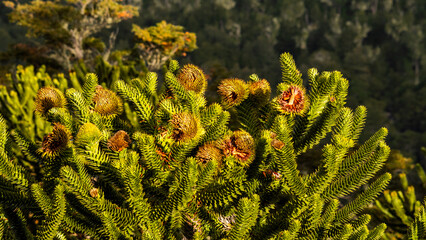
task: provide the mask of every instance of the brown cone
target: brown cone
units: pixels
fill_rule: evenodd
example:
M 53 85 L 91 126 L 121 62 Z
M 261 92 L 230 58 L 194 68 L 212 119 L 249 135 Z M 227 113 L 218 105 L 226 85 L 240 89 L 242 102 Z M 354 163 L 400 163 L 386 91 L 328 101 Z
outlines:
M 46 156 L 50 157 L 54 157 L 60 154 L 67 146 L 71 137 L 69 130 L 63 125 L 55 122 L 52 133 L 50 133 L 44 137 L 41 150 L 43 155 Z
M 208 143 L 210 144 L 206 144 L 199 148 L 199 149 L 197 153 L 196 158 L 198 162 L 204 165 L 211 161 L 215 161 L 219 162 L 221 161 L 223 156 L 222 155 L 220 149 L 218 149 L 214 144 Z
M 253 160 L 254 154 L 254 141 L 250 134 L 244 131 L 236 131 L 229 137 L 225 138 L 224 143 L 223 141 L 222 149 L 225 155 L 229 156 L 233 156 L 237 159 L 243 164 L 249 164 Z
M 94 104 L 95 102 L 94 111 L 99 113 L 103 116 L 105 116 L 115 114 L 120 114 L 123 110 L 123 106 L 122 101 L 113 91 L 106 89 L 105 89 L 101 86 L 97 86 L 96 89 L 93 99 Z
M 121 130 L 118 130 L 108 141 L 108 145 L 107 143 L 108 148 L 114 151 L 121 151 L 130 146 L 131 142 L 131 140 L 129 136 L 125 131 Z
M 45 87 L 38 90 L 35 101 L 35 111 L 39 113 L 45 117 L 49 110 L 55 107 L 63 107 L 66 105 L 66 101 L 64 96 L 62 92 L 58 89 L 53 87 Z
M 195 137 L 196 136 L 199 129 L 199 124 L 200 126 L 199 120 L 192 114 L 184 112 L 183 112 L 173 115 L 173 116 L 171 120 L 172 128 L 173 126 L 173 131 L 172 136 L 175 141 L 188 141 Z
M 301 87 L 296 85 L 290 85 L 286 90 L 282 92 L 278 99 L 279 109 L 281 112 L 289 114 L 301 114 L 306 110 L 307 102 L 305 90 Z
M 243 80 L 235 78 L 231 78 L 233 79 L 226 79 L 222 81 L 218 87 L 218 92 L 222 99 L 222 102 L 225 107 L 229 108 L 238 105 L 248 97 L 248 86 Z
M 180 82 L 183 87 L 187 90 L 193 91 L 197 93 L 202 93 L 204 92 L 207 85 L 207 83 L 205 75 L 201 69 L 191 64 L 187 64 L 181 69 L 180 70 L 177 76 L 178 81 Z

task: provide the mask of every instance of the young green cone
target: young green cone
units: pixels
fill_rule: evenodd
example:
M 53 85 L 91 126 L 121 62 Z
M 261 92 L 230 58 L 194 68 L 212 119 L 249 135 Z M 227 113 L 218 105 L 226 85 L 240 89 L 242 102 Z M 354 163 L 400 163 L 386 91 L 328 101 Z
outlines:
M 84 145 L 89 143 L 93 143 L 94 142 L 99 141 L 102 136 L 102 134 L 98 127 L 92 123 L 88 122 L 88 123 L 83 124 L 80 128 L 75 138 L 75 140 L 76 144 L 80 145 Z

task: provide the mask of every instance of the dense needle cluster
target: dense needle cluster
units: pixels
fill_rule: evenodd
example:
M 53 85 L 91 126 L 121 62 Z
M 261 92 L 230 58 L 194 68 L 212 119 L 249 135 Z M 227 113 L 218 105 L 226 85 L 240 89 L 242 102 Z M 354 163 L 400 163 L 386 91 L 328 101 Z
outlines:
M 271 88 L 269 82 L 265 79 L 263 79 L 252 83 L 249 87 L 249 92 L 253 101 L 261 106 L 263 106 L 269 102 L 269 100 L 271 92 Z
M 76 237 L 98 239 L 352 239 L 379 239 L 385 231 L 385 224 L 370 228 L 370 216 L 365 210 L 385 188 L 392 176 L 388 173 L 376 175 L 389 155 L 390 148 L 384 143 L 388 131 L 382 128 L 364 143 L 358 141 L 366 116 L 365 106 L 352 110 L 344 106 L 349 83 L 338 71 L 318 74 L 316 68 L 311 70 L 309 92 L 305 91 L 301 77 L 290 54 L 283 54 L 281 58 L 283 82 L 278 85 L 278 95 L 270 101 L 270 87 L 267 81 L 253 74 L 247 82 L 240 79 L 224 79 L 218 88 L 223 104 L 208 104 L 202 93 L 205 75 L 197 68 L 189 64 L 179 71 L 179 64 L 172 60 L 165 75 L 165 92 L 156 93 L 157 75 L 151 72 L 142 79 L 130 81 L 117 80 L 113 87 L 129 104 L 124 114 L 120 114 L 123 108 L 120 98 L 112 91 L 100 86 L 96 74 L 88 75 L 83 86 L 67 89 L 67 106 L 64 97 L 53 88 L 41 89 L 36 100 L 37 112 L 46 115 L 33 125 L 38 127 L 41 121 L 50 123 L 41 145 L 19 134 L 21 127 L 8 136 L 6 122 L 0 117 L 0 239 L 66 239 Z M 406 187 L 404 199 L 415 199 L 414 189 Z M 414 237 L 426 220 L 420 220 L 410 231 Z M 13 144 L 24 151 L 20 156 L 8 150 Z M 310 157 L 311 150 L 318 147 L 323 151 L 315 157 Z M 307 157 L 314 162 L 307 169 L 304 164 Z M 399 194 L 390 193 L 391 200 L 398 199 Z M 411 205 L 416 208 L 423 203 L 412 201 Z M 41 222 L 35 226 L 31 224 L 35 220 Z

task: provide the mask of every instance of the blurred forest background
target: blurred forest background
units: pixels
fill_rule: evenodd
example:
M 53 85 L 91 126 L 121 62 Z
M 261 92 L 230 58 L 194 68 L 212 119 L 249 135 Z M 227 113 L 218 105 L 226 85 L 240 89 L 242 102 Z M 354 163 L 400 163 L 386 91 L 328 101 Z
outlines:
M 239 77 L 247 80 L 250 74 L 255 73 L 268 80 L 275 86 L 281 79 L 278 57 L 283 52 L 290 52 L 306 77 L 307 68 L 316 67 L 320 70 L 340 70 L 350 81 L 348 104 L 351 108 L 363 104 L 369 109 L 364 136 L 369 136 L 382 126 L 388 127 L 390 133 L 388 142 L 391 148 L 400 150 L 402 154 L 426 165 L 426 160 L 420 149 L 426 145 L 426 17 L 426 1 L 421 0 L 224 0 L 125 0 L 119 1 L 139 8 L 139 16 L 135 15 L 96 33 L 95 37 L 105 42 L 109 41 L 112 32 L 118 31 L 115 41 L 115 50 L 133 49 L 138 39 L 132 31 L 132 23 L 144 28 L 155 25 L 163 20 L 176 25 L 183 26 L 185 30 L 196 34 L 198 49 L 187 54 L 181 54 L 177 59 L 183 63 L 190 62 L 203 68 L 210 78 L 210 100 L 215 99 L 217 82 L 227 77 Z M 18 64 L 41 66 L 46 64 L 48 71 L 66 71 L 57 63 L 43 56 L 40 46 L 46 43 L 46 38 L 26 38 L 27 29 L 9 21 L 11 9 L 1 4 L 0 9 L 0 52 L 1 80 L 5 73 L 15 71 Z M 31 1 L 18 1 L 22 3 Z

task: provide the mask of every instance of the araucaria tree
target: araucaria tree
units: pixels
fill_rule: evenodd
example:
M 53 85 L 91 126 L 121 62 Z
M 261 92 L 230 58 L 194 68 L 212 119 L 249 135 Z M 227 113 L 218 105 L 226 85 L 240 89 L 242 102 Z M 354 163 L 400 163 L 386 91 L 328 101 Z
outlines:
M 89 74 L 81 90 L 70 88 L 64 93 L 53 87 L 42 87 L 34 100 L 36 112 L 53 124 L 52 132 L 46 135 L 41 143 L 28 142 L 15 128 L 8 137 L 4 119 L 0 120 L 0 235 L 6 239 L 64 239 L 77 236 L 98 239 L 380 239 L 387 225 L 368 226 L 371 216 L 360 212 L 381 193 L 390 180 L 389 173 L 373 178 L 388 156 L 389 148 L 384 141 L 388 130 L 382 128 L 362 144 L 357 141 L 366 119 L 366 108 L 362 106 L 352 110 L 344 106 L 349 82 L 337 71 L 319 73 L 315 68 L 308 70 L 309 88 L 305 86 L 291 54 L 281 54 L 282 77 L 277 96 L 270 100 L 271 90 L 268 82 L 253 74 L 248 81 L 233 78 L 223 80 L 217 90 L 223 101 L 207 105 L 203 95 L 207 84 L 206 77 L 202 70 L 192 64 L 179 67 L 177 61 L 171 61 L 165 76 L 165 92 L 157 94 L 157 75 L 149 72 L 144 79 L 135 79 L 129 82 L 117 81 L 114 87 L 117 93 L 99 85 L 95 74 Z M 322 147 L 322 155 L 315 163 L 316 169 L 302 173 L 299 168 L 301 156 L 315 147 Z M 25 154 L 26 159 L 17 159 L 7 152 L 16 142 Z M 122 103 L 129 102 L 134 112 Z
M 63 67 L 68 70 L 71 69 L 73 61 L 91 59 L 100 54 L 107 60 L 114 43 L 117 32 L 113 31 L 110 36 L 109 46 L 108 47 L 100 40 L 93 37 L 94 34 L 105 28 L 109 28 L 114 24 L 137 15 L 138 11 L 135 6 L 122 4 L 121 1 L 109 0 L 72 0 L 58 1 L 60 0 L 48 1 L 33 0 L 28 3 L 18 3 L 16 4 L 12 1 L 2 1 L 5 5 L 13 9 L 9 17 L 11 21 L 28 28 L 27 37 L 41 38 L 49 49 L 48 56 L 54 59 Z
M 133 24 L 132 31 L 135 36 L 136 45 L 134 50 L 135 50 L 138 56 L 146 62 L 145 64 L 150 71 L 158 71 L 167 61 L 176 56 L 186 56 L 186 53 L 194 50 L 197 48 L 196 43 L 196 37 L 195 33 L 185 32 L 183 27 L 169 24 L 163 21 L 153 26 L 146 28 L 141 28 L 137 25 Z

